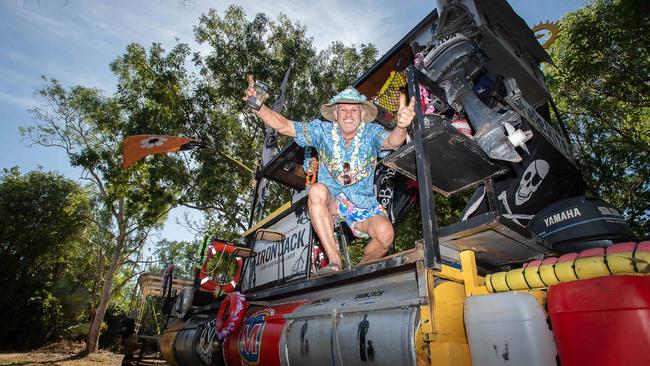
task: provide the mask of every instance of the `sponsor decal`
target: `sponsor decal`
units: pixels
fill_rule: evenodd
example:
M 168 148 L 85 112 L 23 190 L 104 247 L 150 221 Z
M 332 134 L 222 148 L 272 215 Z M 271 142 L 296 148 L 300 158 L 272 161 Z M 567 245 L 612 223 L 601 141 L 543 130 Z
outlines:
M 267 246 L 267 248 L 257 253 L 256 258 L 256 266 L 264 266 L 267 262 L 272 262 L 283 256 L 294 252 L 295 250 L 306 246 L 308 235 L 307 231 L 309 227 L 305 227 L 301 230 L 293 233 L 288 236 L 278 245 L 273 245 Z
M 385 292 L 382 290 L 378 290 L 380 291 L 374 291 L 363 293 L 356 294 L 354 299 L 357 300 L 362 299 L 366 299 L 368 298 L 382 296 L 382 294 Z
M 263 332 L 266 322 L 266 317 L 273 314 L 275 310 L 269 308 L 258 311 L 247 318 L 243 327 L 240 333 L 238 342 L 239 346 L 239 354 L 242 360 L 246 361 L 250 365 L 258 365 L 260 360 L 260 352 Z
M 576 207 L 555 214 L 546 218 L 544 218 L 544 222 L 547 227 L 576 217 L 583 216 L 577 207 Z

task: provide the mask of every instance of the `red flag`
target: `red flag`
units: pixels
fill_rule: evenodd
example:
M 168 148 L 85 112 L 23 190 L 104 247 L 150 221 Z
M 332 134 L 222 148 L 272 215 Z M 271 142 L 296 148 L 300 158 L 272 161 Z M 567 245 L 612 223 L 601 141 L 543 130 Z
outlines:
M 134 163 L 148 155 L 160 153 L 173 152 L 193 146 L 198 146 L 199 142 L 195 140 L 187 138 L 175 136 L 151 135 L 137 135 L 133 136 L 128 136 L 123 143 L 123 169 L 127 168 Z

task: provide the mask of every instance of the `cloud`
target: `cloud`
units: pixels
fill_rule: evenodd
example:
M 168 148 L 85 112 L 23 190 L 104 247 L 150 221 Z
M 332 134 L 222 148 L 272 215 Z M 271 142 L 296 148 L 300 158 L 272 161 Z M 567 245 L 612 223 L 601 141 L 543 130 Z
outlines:
M 34 108 L 39 102 L 36 97 L 29 97 L 19 96 L 0 91 L 0 102 L 2 102 L 13 105 L 26 110 L 29 109 Z
M 78 32 L 78 23 L 71 19 L 70 14 L 66 12 L 45 15 L 47 7 L 24 7 L 16 12 L 14 21 L 10 25 L 15 29 L 36 40 L 41 40 L 45 39 L 59 42 L 66 41 L 73 39 L 82 39 L 86 35 L 82 32 Z M 47 6 L 52 4 L 43 4 Z
M 361 11 L 358 3 L 345 4 L 341 1 L 314 2 L 286 0 L 267 1 L 241 0 L 233 4 L 241 7 L 249 20 L 259 13 L 265 14 L 274 21 L 281 14 L 287 16 L 293 24 L 297 23 L 307 28 L 307 36 L 313 39 L 315 47 L 320 50 L 327 48 L 334 41 L 340 41 L 348 45 L 353 44 L 368 43 L 368 39 L 363 38 L 369 34 L 368 30 L 376 26 L 375 22 L 369 21 L 364 18 L 357 19 L 355 14 Z M 199 17 L 207 12 L 212 8 L 216 10 L 219 16 L 223 16 L 230 4 L 224 3 L 218 3 L 213 6 L 197 7 L 193 8 L 180 24 L 170 24 L 181 33 L 181 41 L 189 43 L 193 50 L 205 54 L 211 51 L 210 46 L 206 44 L 199 45 L 194 42 L 193 33 L 193 27 L 199 23 Z
M 2 75 L 2 84 L 0 84 L 0 91 L 11 91 L 16 92 L 26 90 L 32 90 L 39 84 L 40 78 L 38 74 L 34 74 L 22 68 L 18 69 L 7 65 L 0 64 L 0 75 Z
M 414 26 L 433 9 L 434 4 L 429 2 L 416 2 L 410 5 L 388 0 L 378 1 L 346 1 L 342 0 L 316 1 L 279 0 L 272 2 L 263 2 L 251 0 L 243 0 L 236 3 L 244 9 L 248 17 L 252 17 L 257 13 L 264 13 L 275 19 L 280 13 L 285 14 L 292 22 L 298 22 L 307 28 L 307 35 L 313 38 L 315 47 L 321 50 L 327 48 L 333 41 L 340 41 L 346 45 L 356 45 L 372 43 L 378 47 L 381 54 L 389 50 L 402 36 Z M 221 10 L 226 10 L 224 5 Z

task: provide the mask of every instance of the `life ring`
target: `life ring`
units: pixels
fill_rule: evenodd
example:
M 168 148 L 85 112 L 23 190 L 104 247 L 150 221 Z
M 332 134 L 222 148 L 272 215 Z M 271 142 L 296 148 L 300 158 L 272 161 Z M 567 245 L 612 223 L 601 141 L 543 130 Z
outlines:
M 246 303 L 245 298 L 239 291 L 227 293 L 219 308 L 217 315 L 215 328 L 218 341 L 222 341 L 229 335 L 240 327 L 244 318 L 247 307 L 248 309 L 248 304 Z M 223 318 L 227 311 L 228 317 L 224 320 Z
M 206 261 L 202 265 L 199 275 L 201 289 L 207 291 L 212 292 L 221 291 L 225 293 L 230 293 L 234 291 L 241 277 L 243 266 L 243 259 L 240 257 L 236 257 L 237 269 L 234 279 L 228 282 L 224 283 L 219 282 L 210 276 L 207 269 L 208 262 L 218 253 L 227 254 L 231 254 L 236 251 L 238 247 L 216 240 L 209 245 Z

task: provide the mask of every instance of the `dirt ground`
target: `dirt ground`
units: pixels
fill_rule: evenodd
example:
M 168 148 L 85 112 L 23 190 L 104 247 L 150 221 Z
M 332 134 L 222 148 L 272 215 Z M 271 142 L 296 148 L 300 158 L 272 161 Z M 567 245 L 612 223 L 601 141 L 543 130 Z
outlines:
M 123 355 L 103 350 L 86 357 L 78 357 L 79 353 L 85 348 L 84 342 L 61 341 L 32 351 L 24 352 L 0 352 L 0 365 L 4 366 L 9 365 L 46 365 L 69 366 L 79 366 L 86 365 L 99 366 L 120 365 Z

